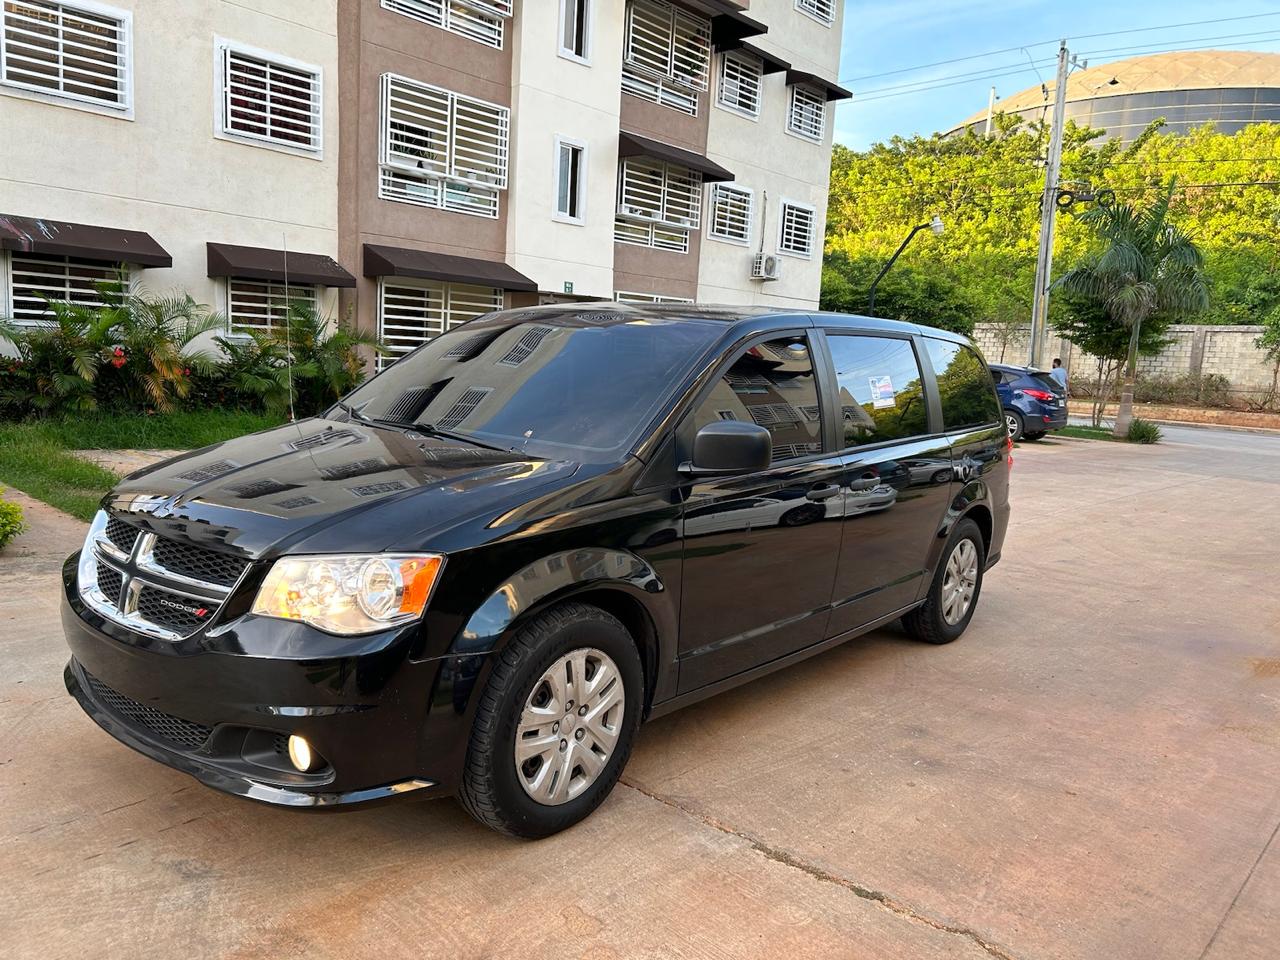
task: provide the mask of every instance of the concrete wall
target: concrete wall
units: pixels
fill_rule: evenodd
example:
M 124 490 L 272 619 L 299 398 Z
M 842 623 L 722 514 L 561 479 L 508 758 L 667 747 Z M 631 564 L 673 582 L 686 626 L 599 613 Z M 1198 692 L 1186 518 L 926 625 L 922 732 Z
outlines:
M 818 304 L 834 122 L 835 102 L 827 105 L 824 141 L 818 144 L 786 132 L 790 92 L 783 72 L 764 76 L 760 117 L 751 118 L 716 105 L 715 87 L 720 57 L 715 57 L 709 105 L 708 156 L 736 174 L 735 184 L 754 191 L 752 237 L 748 247 L 710 237 L 705 225 L 700 235 L 701 259 L 697 296 L 699 301 L 811 308 Z M 828 27 L 795 10 L 794 0 L 754 0 L 749 15 L 770 25 L 768 34 L 750 39 L 753 44 L 793 64 L 794 68 L 833 81 L 838 81 L 843 5 L 835 23 Z M 813 252 L 810 259 L 781 255 L 782 280 L 765 282 L 749 280 L 752 257 L 758 252 L 775 253 L 778 246 L 781 206 L 784 200 L 812 206 L 816 211 Z
M 1174 325 L 1166 332 L 1169 342 L 1159 354 L 1140 358 L 1138 370 L 1141 377 L 1175 377 L 1187 374 L 1220 375 L 1228 380 L 1233 392 L 1243 395 L 1253 395 L 1270 388 L 1274 368 L 1262 350 L 1253 345 L 1264 328 L 1250 325 Z M 1051 337 L 1048 355 L 1061 357 L 1071 376 L 1091 380 L 1096 376 L 1096 360 L 1066 341 Z M 974 338 L 990 362 L 1001 362 L 1002 349 L 995 325 L 979 323 Z M 1027 336 L 1021 333 L 1004 350 L 1004 363 L 1025 364 L 1028 351 Z
M 133 13 L 133 119 L 47 98 L 33 99 L 0 84 L 0 213 L 147 231 L 173 256 L 173 268 L 137 271 L 140 285 L 155 291 L 180 289 L 217 308 L 225 308 L 224 284 L 206 277 L 206 242 L 215 241 L 337 256 L 338 88 L 335 0 L 216 0 L 176 3 L 172 0 L 115 0 L 109 5 Z M 316 157 L 215 137 L 215 36 L 322 68 L 323 74 L 323 152 Z M 321 308 L 333 310 L 333 291 Z

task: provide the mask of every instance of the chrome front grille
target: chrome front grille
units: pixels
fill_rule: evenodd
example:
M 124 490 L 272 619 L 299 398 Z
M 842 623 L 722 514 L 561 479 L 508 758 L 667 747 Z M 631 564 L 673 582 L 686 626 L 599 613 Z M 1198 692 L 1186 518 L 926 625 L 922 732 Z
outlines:
M 79 566 L 79 589 L 82 599 L 96 612 L 141 633 L 171 641 L 183 639 L 215 621 L 220 608 L 249 566 L 249 561 L 207 549 L 191 543 L 164 538 L 99 511 L 90 529 Z

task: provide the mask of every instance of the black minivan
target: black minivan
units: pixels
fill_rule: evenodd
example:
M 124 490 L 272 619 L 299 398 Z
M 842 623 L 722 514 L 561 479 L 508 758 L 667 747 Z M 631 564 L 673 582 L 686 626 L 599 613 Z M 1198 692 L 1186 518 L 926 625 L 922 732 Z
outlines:
M 217 789 L 266 802 L 304 808 L 341 808 L 394 797 L 456 795 L 479 821 L 515 836 L 544 837 L 588 816 L 618 781 L 641 722 L 763 675 L 900 617 L 909 635 L 934 644 L 955 640 L 971 621 L 986 569 L 997 561 L 1008 521 L 1008 437 L 988 367 L 966 338 L 891 320 L 765 309 L 603 304 L 506 310 L 466 323 L 408 354 L 321 416 L 189 453 L 127 477 L 105 498 L 82 549 L 65 563 L 64 627 L 72 653 L 65 684 L 89 715 L 118 740 Z

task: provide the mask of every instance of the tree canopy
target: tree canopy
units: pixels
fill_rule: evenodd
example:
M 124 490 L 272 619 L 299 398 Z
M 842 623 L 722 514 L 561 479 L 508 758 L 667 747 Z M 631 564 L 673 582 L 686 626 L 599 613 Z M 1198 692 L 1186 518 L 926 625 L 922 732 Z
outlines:
M 964 331 L 974 322 L 1007 322 L 1019 316 L 1029 318 L 1038 235 L 1047 133 L 1044 123 L 1027 123 L 1004 115 L 996 117 L 997 133 L 989 139 L 972 132 L 946 140 L 942 136 L 898 138 L 859 153 L 837 144 L 833 153 L 822 304 L 829 309 L 865 309 L 866 286 L 912 227 L 939 214 L 947 227 L 943 237 L 921 232 L 880 286 L 876 312 L 916 310 L 927 280 L 939 305 L 936 315 L 914 312 L 914 318 Z M 1204 255 L 1211 303 L 1201 323 L 1257 323 L 1280 292 L 1280 254 L 1275 240 L 1280 217 L 1280 124 L 1257 124 L 1231 135 L 1216 132 L 1210 124 L 1183 135 L 1166 135 L 1153 128 L 1128 146 L 1067 122 L 1061 179 L 1064 186 L 1114 190 L 1118 201 L 1141 207 L 1155 203 L 1175 173 L 1179 181 L 1169 206 L 1169 218 L 1185 226 Z M 1063 274 L 1090 254 L 1091 233 L 1081 216 L 1095 204 L 1080 201 L 1059 216 L 1055 244 L 1055 275 Z

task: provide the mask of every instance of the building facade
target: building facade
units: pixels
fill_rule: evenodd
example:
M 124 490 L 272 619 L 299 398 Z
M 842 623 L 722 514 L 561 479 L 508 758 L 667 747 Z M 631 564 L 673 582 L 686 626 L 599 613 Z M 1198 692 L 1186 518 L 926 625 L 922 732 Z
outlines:
M 432 336 L 495 308 L 567 300 L 705 301 L 815 307 L 818 297 L 834 109 L 837 98 L 842 4 L 832 0 L 222 0 L 174 4 L 173 0 L 5 0 L 0 48 L 0 200 L 4 280 L 0 314 L 34 320 L 45 297 L 92 298 L 92 281 L 120 262 L 148 289 L 180 288 L 228 313 L 232 329 L 272 326 L 289 299 L 303 299 L 383 337 L 390 361 Z

